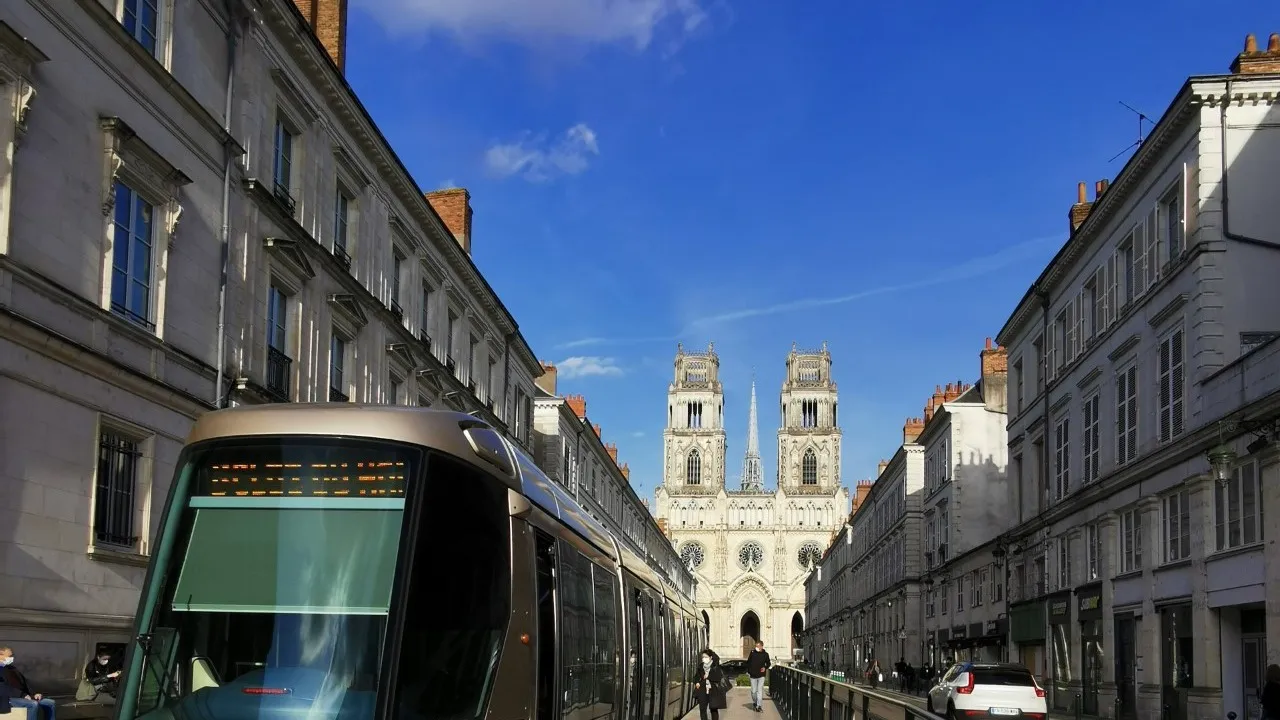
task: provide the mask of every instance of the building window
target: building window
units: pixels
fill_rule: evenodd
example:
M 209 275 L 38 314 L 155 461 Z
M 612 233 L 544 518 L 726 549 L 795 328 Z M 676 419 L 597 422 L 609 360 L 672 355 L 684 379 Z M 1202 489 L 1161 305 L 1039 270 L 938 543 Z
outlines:
M 477 391 L 481 369 L 480 365 L 481 359 L 479 352 L 480 342 L 474 335 L 469 336 L 468 361 L 468 368 L 469 382 L 472 387 L 473 391 Z
M 1100 562 L 1102 549 L 1099 528 L 1097 524 L 1089 524 L 1086 529 L 1086 562 L 1087 576 L 1086 581 L 1092 581 L 1098 579 L 1100 574 Z
M 1022 411 L 1024 399 L 1024 378 L 1023 363 L 1021 357 L 1013 363 L 1013 381 L 1015 393 L 1013 411 L 1015 415 Z
M 447 362 L 453 370 L 454 357 L 455 355 L 457 316 L 452 310 L 449 310 L 447 320 L 447 341 L 448 345 L 447 358 Z
M 267 339 L 267 367 L 266 390 L 278 400 L 288 401 L 289 385 L 291 374 L 291 359 L 287 354 L 288 295 L 273 283 L 269 288 L 268 296 Z
M 295 137 L 283 117 L 277 117 L 274 132 L 273 176 L 275 195 L 282 199 L 287 199 L 292 206 L 292 177 Z
M 403 312 L 401 302 L 401 293 L 404 256 L 398 251 L 393 249 L 393 264 L 391 274 L 391 287 L 390 308 L 395 315 L 402 316 Z
M 941 533 L 940 538 L 940 545 L 946 545 L 949 541 L 949 510 L 948 505 L 944 503 L 939 506 L 939 513 Z M 939 559 L 940 564 L 946 562 L 945 555 Z
M 1036 379 L 1037 395 L 1045 389 L 1046 379 L 1048 375 L 1048 363 L 1045 350 L 1044 341 L 1044 334 L 1039 334 L 1033 342 L 1033 346 L 1036 364 Z
M 422 305 L 420 319 L 420 327 L 419 331 L 420 339 L 430 345 L 431 313 L 431 303 L 433 295 L 432 289 L 428 283 L 423 281 L 421 291 L 421 299 Z
M 388 404 L 397 405 L 401 404 L 401 396 L 403 385 L 403 380 L 393 375 L 390 380 L 387 400 Z
M 1142 569 L 1143 541 L 1142 509 L 1135 508 L 1120 514 L 1120 531 L 1121 565 L 1120 569 L 1122 573 L 1132 572 Z
M 99 433 L 99 452 L 94 503 L 94 537 L 97 543 L 133 549 L 137 542 L 135 513 L 142 454 L 139 441 L 116 430 L 104 427 Z
M 701 463 L 700 454 L 696 448 L 690 450 L 686 462 L 686 483 L 690 485 L 696 485 L 701 484 Z
M 1083 474 L 1082 483 L 1086 484 L 1099 480 L 1100 460 L 1100 454 L 1099 450 L 1100 442 L 1099 422 L 1100 412 L 1100 394 L 1095 394 L 1084 401 L 1082 411 L 1084 425 L 1082 434 L 1083 452 Z
M 123 0 L 123 4 L 121 22 L 127 32 L 152 55 L 156 55 L 157 47 L 157 35 L 159 24 L 159 10 L 157 0 Z
M 1069 493 L 1070 485 L 1070 469 L 1069 418 L 1065 417 L 1057 423 L 1055 431 L 1055 469 L 1054 500 L 1061 500 Z
M 816 485 L 818 481 L 817 474 L 817 462 L 816 455 L 812 448 L 807 448 L 802 459 L 802 483 L 805 485 Z
M 1072 580 L 1071 563 L 1072 543 L 1070 537 L 1064 536 L 1059 538 L 1058 543 L 1058 590 L 1070 588 Z
M 136 323 L 149 327 L 153 326 L 151 304 L 154 261 L 153 248 L 155 231 L 154 222 L 154 208 L 136 191 L 118 179 L 114 185 L 114 236 L 111 289 L 111 307 L 112 311 Z
M 989 570 L 985 568 L 974 572 L 974 577 L 970 584 L 970 592 L 971 596 L 970 601 L 972 607 L 979 607 L 983 605 L 984 600 L 983 593 L 988 581 Z
M 347 402 L 349 398 L 345 392 L 346 385 L 345 376 L 345 370 L 347 347 L 347 342 L 335 332 L 331 336 L 331 342 L 329 368 L 330 373 L 329 396 L 330 402 Z
M 989 573 L 990 593 L 990 599 L 992 603 L 998 603 L 1003 601 L 1003 585 L 1001 573 L 997 567 L 996 571 Z
M 1250 461 L 1236 468 L 1231 479 L 1226 483 L 1216 483 L 1214 492 L 1216 536 L 1216 548 L 1221 551 L 1261 542 L 1263 538 L 1263 513 L 1260 480 L 1256 462 Z
M 1163 499 L 1163 508 L 1165 548 L 1165 563 L 1172 563 L 1190 558 L 1191 517 L 1188 491 L 1184 490 L 1167 496 Z
M 1180 183 L 1176 183 L 1168 192 L 1161 201 L 1159 210 L 1163 236 L 1162 240 L 1167 248 L 1170 260 L 1175 259 L 1181 255 L 1184 243 L 1184 228 L 1183 205 L 1181 194 L 1182 188 Z
M 1116 463 L 1118 467 L 1136 459 L 1138 411 L 1137 368 L 1136 363 L 1116 375 L 1116 396 L 1117 400 L 1116 421 Z
M 1158 361 L 1159 381 L 1159 441 L 1167 442 L 1183 433 L 1184 425 L 1185 370 L 1184 365 L 1184 333 L 1180 327 L 1165 338 L 1160 344 Z
M 1120 269 L 1123 274 L 1123 286 L 1122 291 L 1123 302 L 1122 307 L 1128 307 L 1136 297 L 1137 291 L 1136 283 L 1141 274 L 1140 269 L 1136 266 L 1139 256 L 1135 251 L 1134 242 L 1134 236 L 1131 234 L 1118 249 Z

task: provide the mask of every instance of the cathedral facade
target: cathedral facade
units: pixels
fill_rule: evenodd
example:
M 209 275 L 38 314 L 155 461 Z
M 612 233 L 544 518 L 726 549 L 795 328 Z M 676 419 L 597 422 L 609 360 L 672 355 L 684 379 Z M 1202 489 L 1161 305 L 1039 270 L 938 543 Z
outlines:
M 759 450 L 757 403 L 754 378 L 751 389 L 747 444 L 737 487 L 727 485 L 723 387 L 719 379 L 719 359 L 712 344 L 705 352 L 690 352 L 679 346 L 675 360 L 675 377 L 668 390 L 668 414 L 664 435 L 663 483 L 656 491 L 656 514 L 684 562 L 698 577 L 697 599 L 710 629 L 711 647 L 725 659 L 744 657 L 758 638 L 775 658 L 791 658 L 798 645 L 796 637 L 804 628 L 804 580 L 821 557 L 833 534 L 849 516 L 850 494 L 840 481 L 841 435 L 837 416 L 838 392 L 831 375 L 831 356 L 825 344 L 817 351 L 798 350 L 794 345 L 786 360 L 786 376 L 781 389 L 776 486 L 765 488 Z

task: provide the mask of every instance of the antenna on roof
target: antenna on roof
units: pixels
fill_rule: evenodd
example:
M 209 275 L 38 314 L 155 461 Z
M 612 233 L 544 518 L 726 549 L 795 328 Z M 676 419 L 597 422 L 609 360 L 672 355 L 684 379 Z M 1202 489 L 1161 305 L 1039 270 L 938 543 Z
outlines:
M 1144 131 L 1144 123 L 1150 122 L 1154 127 L 1155 122 L 1145 114 L 1122 101 L 1117 101 L 1124 107 L 1136 115 L 1138 122 L 1138 139 L 1111 158 L 1108 162 L 1113 162 L 1130 151 L 1138 147 L 1143 143 L 1145 138 Z

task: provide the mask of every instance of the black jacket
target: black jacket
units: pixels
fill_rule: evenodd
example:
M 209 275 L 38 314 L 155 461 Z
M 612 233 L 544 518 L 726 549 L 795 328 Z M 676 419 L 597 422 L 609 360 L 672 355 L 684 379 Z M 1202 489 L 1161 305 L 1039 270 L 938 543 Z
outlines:
M 21 697 L 32 696 L 35 694 L 31 688 L 25 676 L 12 665 L 7 665 L 0 673 L 0 680 L 8 689 L 12 697 L 23 698 Z
M 1267 682 L 1259 696 L 1264 713 L 1264 717 L 1268 720 L 1272 718 L 1280 718 L 1280 683 Z
M 727 692 L 723 685 L 725 677 L 722 668 L 717 664 L 713 664 L 707 672 L 699 665 L 695 681 L 697 685 L 694 690 L 694 698 L 699 703 L 707 703 L 710 709 L 723 709 L 727 707 Z
M 767 651 L 753 649 L 748 656 L 746 663 L 747 672 L 750 677 L 764 677 L 767 671 L 771 666 L 771 662 L 770 657 Z

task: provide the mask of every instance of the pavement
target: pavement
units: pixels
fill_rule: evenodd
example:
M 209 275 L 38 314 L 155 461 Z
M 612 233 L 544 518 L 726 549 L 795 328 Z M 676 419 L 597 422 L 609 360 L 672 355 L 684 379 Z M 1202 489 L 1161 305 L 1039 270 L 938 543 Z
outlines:
M 727 693 L 727 707 L 719 711 L 719 720 L 782 720 L 780 713 L 768 696 L 767 689 L 762 704 L 763 712 L 756 712 L 751 709 L 751 696 L 749 687 L 734 687 Z M 700 720 L 699 710 L 696 705 L 692 711 L 685 716 L 684 720 Z

